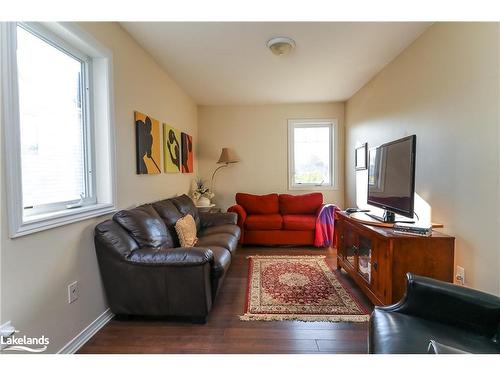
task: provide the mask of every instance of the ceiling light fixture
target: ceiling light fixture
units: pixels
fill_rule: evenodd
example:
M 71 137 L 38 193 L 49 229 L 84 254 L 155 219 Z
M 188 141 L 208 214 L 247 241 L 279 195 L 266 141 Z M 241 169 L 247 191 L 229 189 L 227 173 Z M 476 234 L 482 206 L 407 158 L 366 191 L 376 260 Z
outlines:
M 267 46 L 272 52 L 274 54 L 278 56 L 282 56 L 288 54 L 293 50 L 295 46 L 295 42 L 293 39 L 286 37 L 277 37 L 271 39 L 267 42 Z

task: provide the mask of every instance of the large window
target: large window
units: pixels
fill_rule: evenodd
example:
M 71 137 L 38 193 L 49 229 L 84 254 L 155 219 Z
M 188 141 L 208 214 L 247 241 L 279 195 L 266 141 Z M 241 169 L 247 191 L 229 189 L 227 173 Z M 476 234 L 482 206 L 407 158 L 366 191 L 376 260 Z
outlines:
M 17 25 L 17 61 L 22 171 L 23 213 L 25 218 L 36 214 L 95 202 L 93 192 L 91 137 L 88 95 L 89 91 L 88 74 L 91 68 L 89 57 L 74 51 L 69 51 L 67 46 L 48 41 L 41 35 L 21 25 Z
M 73 26 L 50 23 L 46 24 L 30 23 L 8 23 L 2 25 L 2 54 L 3 104 L 7 158 L 9 215 L 11 238 L 21 235 L 109 212 L 114 208 L 112 126 L 111 128 L 110 56 L 108 51 L 104 51 L 88 36 Z M 97 103 L 93 100 L 97 97 L 101 98 Z
M 290 120 L 288 125 L 289 143 L 289 189 L 311 189 L 334 188 L 336 184 L 335 173 L 336 172 L 335 163 L 336 120 Z

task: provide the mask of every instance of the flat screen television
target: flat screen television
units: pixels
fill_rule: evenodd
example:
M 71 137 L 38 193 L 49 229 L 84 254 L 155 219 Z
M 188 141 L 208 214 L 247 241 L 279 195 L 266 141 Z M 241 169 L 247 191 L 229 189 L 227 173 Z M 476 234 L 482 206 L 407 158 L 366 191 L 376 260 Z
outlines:
M 369 151 L 368 180 L 368 194 L 367 203 L 385 210 L 384 217 L 371 216 L 379 220 L 386 222 L 395 222 L 395 214 L 399 214 L 409 218 L 413 218 L 414 212 L 415 170 L 416 135 L 412 135 L 407 137 L 383 144 Z

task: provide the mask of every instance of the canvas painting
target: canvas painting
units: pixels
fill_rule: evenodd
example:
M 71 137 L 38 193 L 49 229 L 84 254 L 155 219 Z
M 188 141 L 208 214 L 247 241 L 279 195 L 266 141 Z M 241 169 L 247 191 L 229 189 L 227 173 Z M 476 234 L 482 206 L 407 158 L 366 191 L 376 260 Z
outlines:
M 161 166 L 160 155 L 160 132 L 159 121 L 152 118 L 142 113 L 136 111 L 134 113 L 136 133 L 136 144 L 137 174 L 157 174 L 161 173 L 160 164 Z
M 192 136 L 182 132 L 181 135 L 181 169 L 182 173 L 193 173 L 193 149 Z
M 167 173 L 179 173 L 181 170 L 181 134 L 179 130 L 165 123 L 163 125 L 163 140 L 164 162 L 164 171 Z

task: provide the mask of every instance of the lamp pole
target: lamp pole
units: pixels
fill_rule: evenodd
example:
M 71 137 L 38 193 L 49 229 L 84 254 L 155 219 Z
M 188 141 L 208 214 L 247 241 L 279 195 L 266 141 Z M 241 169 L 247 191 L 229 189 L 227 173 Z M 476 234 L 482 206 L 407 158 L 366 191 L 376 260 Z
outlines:
M 213 173 L 211 179 L 210 191 L 213 193 L 213 189 L 214 179 L 217 172 L 218 171 L 222 168 L 227 167 L 229 163 L 226 163 L 216 168 Z

